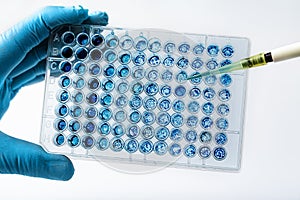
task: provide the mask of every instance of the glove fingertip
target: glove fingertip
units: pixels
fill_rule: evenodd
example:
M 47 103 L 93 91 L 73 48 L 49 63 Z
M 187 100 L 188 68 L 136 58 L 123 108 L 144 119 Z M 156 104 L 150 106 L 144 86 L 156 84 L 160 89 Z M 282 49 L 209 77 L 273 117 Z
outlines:
M 45 178 L 56 180 L 67 181 L 71 179 L 74 174 L 74 167 L 70 159 L 65 156 L 61 155 L 52 155 L 53 157 L 53 159 L 48 161 L 47 166 L 48 169 L 46 170 L 48 171 L 47 176 L 49 176 Z
M 89 13 L 89 17 L 82 23 L 89 24 L 93 24 L 105 26 L 109 23 L 108 22 L 109 18 L 107 13 L 106 12 L 97 11 Z

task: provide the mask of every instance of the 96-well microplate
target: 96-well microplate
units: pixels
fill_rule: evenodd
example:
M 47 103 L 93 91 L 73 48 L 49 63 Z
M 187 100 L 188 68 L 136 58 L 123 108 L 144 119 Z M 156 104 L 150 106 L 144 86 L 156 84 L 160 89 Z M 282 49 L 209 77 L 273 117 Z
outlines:
M 186 80 L 188 76 L 215 69 L 248 56 L 248 39 L 244 38 L 178 33 L 161 30 L 139 30 L 103 27 L 90 25 L 70 26 L 61 27 L 52 33 L 50 40 L 48 52 L 46 82 L 41 134 L 40 141 L 44 148 L 50 152 L 85 158 L 95 158 L 104 162 L 112 160 L 129 163 L 148 165 L 219 169 L 228 170 L 238 170 L 240 165 L 243 129 L 244 106 L 246 87 L 246 72 L 242 71 L 226 74 Z

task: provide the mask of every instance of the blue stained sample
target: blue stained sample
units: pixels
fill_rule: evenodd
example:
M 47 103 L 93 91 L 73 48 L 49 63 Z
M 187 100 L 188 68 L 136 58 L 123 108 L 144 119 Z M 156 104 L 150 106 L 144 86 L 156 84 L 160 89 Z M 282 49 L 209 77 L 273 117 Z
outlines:
M 141 94 L 143 92 L 144 88 L 143 84 L 141 83 L 143 82 L 133 82 L 131 85 L 131 92 L 136 95 Z
M 66 127 L 67 126 L 67 122 L 63 119 L 59 119 L 55 120 L 54 124 L 56 129 L 59 131 L 63 131 Z
M 178 83 L 182 83 L 186 82 L 187 78 L 188 78 L 188 74 L 184 71 L 180 71 L 176 76 L 176 80 Z
M 184 44 L 179 45 L 178 50 L 180 53 L 187 53 L 190 49 L 190 45 L 186 43 L 182 43 Z
M 98 101 L 98 94 L 94 93 L 89 93 L 86 97 L 87 104 L 88 103 L 92 105 L 96 104 Z
M 70 44 L 74 42 L 75 38 L 75 36 L 73 32 L 66 31 L 68 32 L 63 33 L 62 38 L 63 42 L 67 44 Z
M 74 79 L 73 82 L 73 86 L 75 89 L 79 89 L 79 90 L 83 88 L 85 85 L 85 81 L 82 77 L 78 77 Z
M 190 80 L 191 83 L 195 85 L 197 85 L 201 83 L 202 78 L 200 77 L 196 78 L 194 78 Z M 198 72 L 194 72 L 190 75 L 192 76 L 196 76 L 201 74 Z
M 166 127 L 158 127 L 155 131 L 155 138 L 159 140 L 165 140 L 169 137 L 170 133 L 170 130 Z
M 66 46 L 62 48 L 61 53 L 62 57 L 67 58 L 71 58 L 73 54 L 73 51 L 71 47 L 67 46 Z
M 147 96 L 149 97 L 144 98 L 143 103 L 144 108 L 147 110 L 152 110 L 156 108 L 158 102 L 157 102 L 156 98 L 152 97 L 151 97 Z
M 72 95 L 72 100 L 73 102 L 78 104 L 82 102 L 84 98 L 84 97 L 83 93 L 79 91 L 75 91 Z
M 117 56 L 118 57 L 115 51 L 111 50 L 107 50 L 104 54 L 105 59 L 108 63 L 112 63 L 117 60 Z
M 170 122 L 171 117 L 170 116 L 167 112 L 161 112 L 157 114 L 157 124 L 161 125 L 162 126 L 167 126 Z
M 94 34 L 96 35 L 93 35 L 91 39 L 91 43 L 95 46 L 101 46 L 99 45 L 103 44 L 104 40 L 103 36 L 99 34 Z
M 85 132 L 89 134 L 94 132 L 96 127 L 94 123 L 90 121 L 88 122 L 86 124 L 85 123 L 83 128 Z
M 115 67 L 111 64 L 109 64 L 105 66 L 103 70 L 103 73 L 105 77 L 113 77 L 115 75 L 116 71 Z
M 227 45 L 223 47 L 222 50 L 222 55 L 225 57 L 232 57 L 233 53 L 234 55 L 234 50 L 232 46 L 231 45 Z
M 96 117 L 97 113 L 97 109 L 94 107 L 90 107 L 86 109 L 85 114 L 86 118 L 90 119 L 94 119 Z
M 70 110 L 70 116 L 74 118 L 78 118 L 82 115 L 82 111 L 83 112 L 81 107 L 76 105 L 77 106 L 72 106 Z
M 140 142 L 139 148 L 140 152 L 144 154 L 148 154 L 152 152 L 153 150 L 153 143 L 149 140 L 144 140 Z
M 112 129 L 112 134 L 117 137 L 120 137 L 124 135 L 125 134 L 125 130 L 123 126 L 120 124 L 115 124 Z
M 172 113 L 171 119 L 171 123 L 175 128 L 179 128 L 179 127 L 183 126 L 184 122 L 184 119 L 182 115 L 178 113 L 174 113 L 173 115 Z
M 98 130 L 101 135 L 108 135 L 109 134 L 111 130 L 111 126 L 106 122 L 104 122 L 98 125 Z
M 210 59 L 206 64 L 207 69 L 209 70 L 213 70 L 217 68 L 218 66 L 218 62 L 214 59 Z
M 159 75 L 158 71 L 154 69 L 150 69 L 152 70 L 148 71 L 147 76 L 146 78 L 150 81 L 156 81 L 158 79 Z
M 166 152 L 168 151 L 168 146 L 166 142 L 162 141 L 157 141 L 154 145 L 154 152 L 159 155 L 163 155 L 167 153 Z
M 222 147 L 218 147 L 214 149 L 214 154 L 213 154 L 215 159 L 218 160 L 223 160 L 225 159 L 227 154 L 224 148 Z
M 231 98 L 231 94 L 229 90 L 227 89 L 223 89 L 221 90 L 220 90 L 218 94 L 221 101 L 227 101 Z
M 129 139 L 125 141 L 124 149 L 129 153 L 134 153 L 138 150 L 139 142 L 138 144 L 137 140 L 133 139 Z
M 170 133 L 170 139 L 174 141 L 180 141 L 183 137 L 183 131 L 179 128 L 173 128 Z
M 219 46 L 217 45 L 209 45 L 207 48 L 207 53 L 211 56 L 217 56 L 219 52 Z
M 177 62 L 176 64 L 179 69 L 184 69 L 188 67 L 189 63 L 188 59 L 184 57 L 180 57 Z
M 139 135 L 140 131 L 140 130 L 139 126 L 135 125 L 131 125 L 131 127 L 130 125 L 127 131 L 126 134 L 129 138 L 135 138 Z
M 104 107 L 99 110 L 98 118 L 103 121 L 107 121 L 111 119 L 113 114 L 111 110 L 108 108 L 104 108 Z
M 79 136 L 72 134 L 73 135 L 69 135 L 67 140 L 69 145 L 69 146 L 74 147 L 76 147 L 80 144 L 80 140 Z
M 152 126 L 146 126 L 142 127 L 142 129 L 141 134 L 144 139 L 150 139 L 154 137 L 155 130 L 154 129 Z
M 182 150 L 180 145 L 176 143 L 174 143 L 170 145 L 169 151 L 170 155 L 175 156 L 175 157 L 180 155 Z
M 87 33 L 79 33 L 77 36 L 76 40 L 78 44 L 84 46 L 88 44 L 89 42 L 89 37 Z
M 196 142 L 197 138 L 197 132 L 194 130 L 190 130 L 186 132 L 185 137 L 186 141 L 190 142 L 188 143 L 192 143 Z
M 198 99 L 201 95 L 201 91 L 198 87 L 194 87 L 192 88 L 191 88 L 189 92 L 189 96 L 194 99 Z
M 149 56 L 148 63 L 149 65 L 153 67 L 154 67 L 158 66 L 161 62 L 160 57 L 158 55 L 154 55 L 150 57 Z
M 60 102 L 64 103 L 65 102 L 69 100 L 69 93 L 67 91 L 63 90 L 64 91 L 61 91 L 58 97 Z
M 207 131 L 204 131 L 200 133 L 199 140 L 201 143 L 205 143 L 206 144 L 211 142 L 212 137 L 211 133 Z
M 187 117 L 186 121 L 186 125 L 189 127 L 192 127 L 193 128 L 197 126 L 199 121 L 198 117 L 193 115 L 188 117 Z
M 122 65 L 117 68 L 117 73 L 120 78 L 127 78 L 128 77 L 130 73 L 129 68 L 127 65 Z
M 120 53 L 119 56 L 119 62 L 122 64 L 128 64 L 131 60 L 131 56 L 130 52 L 126 51 L 124 51 Z
M 195 58 L 192 62 L 191 66 L 192 68 L 192 69 L 196 70 L 200 70 L 202 67 L 204 63 L 200 58 Z
M 205 129 L 207 129 L 211 128 L 213 124 L 213 120 L 209 117 L 206 117 L 202 118 L 201 122 L 201 126 Z
M 178 85 L 174 90 L 174 94 L 178 97 L 182 97 L 185 96 L 186 92 L 186 88 L 182 85 Z
M 142 115 L 142 122 L 146 125 L 150 125 L 154 123 L 156 118 L 154 113 L 150 111 L 144 111 Z
M 120 83 L 119 81 L 117 88 L 118 92 L 122 94 L 128 91 L 129 87 L 128 83 L 125 81 L 121 81 Z
M 230 110 L 228 105 L 226 104 L 220 104 L 217 108 L 218 115 L 219 114 L 223 116 L 227 116 Z
M 203 95 L 204 99 L 205 99 L 209 101 L 213 100 L 215 96 L 215 91 L 211 88 L 207 88 L 203 90 Z
M 193 101 L 189 103 L 187 107 L 188 107 L 188 111 L 191 113 L 197 113 L 200 109 L 200 105 L 197 101 Z
M 196 55 L 198 55 L 202 54 L 205 48 L 203 45 L 204 44 L 200 44 L 196 45 L 193 49 L 193 53 Z
M 157 38 L 153 38 L 149 40 L 148 48 L 149 50 L 150 51 L 154 53 L 158 52 L 159 50 L 160 52 L 161 46 L 161 41 Z
M 163 61 L 164 62 L 162 62 L 165 67 L 172 67 L 174 64 L 175 60 L 172 56 L 168 55 Z
M 57 134 L 54 139 L 55 144 L 59 146 L 63 145 L 65 141 L 65 138 L 63 134 Z
M 85 136 L 84 138 L 83 136 L 82 143 L 82 144 L 84 148 L 89 149 L 93 147 L 94 145 L 94 138 L 91 136 Z
M 167 42 L 169 43 L 166 43 L 164 47 L 164 51 L 167 53 L 173 53 L 175 50 L 175 44 L 171 42 Z
M 89 89 L 92 90 L 97 90 L 98 89 L 100 85 L 100 81 L 96 78 L 91 78 L 90 80 L 89 78 L 88 85 Z
M 226 59 L 220 62 L 220 67 L 226 66 L 227 65 L 232 64 L 232 61 L 228 59 Z
M 122 122 L 126 120 L 126 112 L 122 110 L 118 110 L 120 111 L 115 112 L 115 116 L 114 117 L 115 121 L 120 122 Z
M 76 49 L 75 54 L 78 59 L 84 60 L 88 55 L 88 50 L 87 49 L 83 47 L 80 47 Z
M 119 39 L 118 38 L 116 35 L 114 35 L 113 31 L 111 34 L 107 35 L 105 39 L 106 45 L 106 46 L 110 48 L 114 48 L 118 46 Z
M 122 108 L 126 106 L 128 102 L 127 96 L 125 95 L 119 95 L 121 96 L 117 97 L 115 102 L 116 106 Z
M 208 158 L 209 156 L 210 158 L 211 152 L 211 151 L 209 147 L 203 146 L 204 147 L 200 147 L 198 152 L 200 157 L 204 159 Z
M 141 119 L 141 113 L 138 111 L 136 110 L 132 112 L 129 114 L 129 119 L 131 122 L 132 123 L 138 123 Z
M 229 125 L 228 121 L 226 121 L 228 120 L 224 118 L 220 118 L 216 120 L 216 125 L 218 129 L 223 130 L 227 130 Z
M 104 79 L 102 82 L 101 87 L 104 92 L 110 92 L 114 89 L 115 85 L 115 83 L 110 79 Z
M 69 130 L 74 133 L 78 132 L 81 128 L 81 125 L 79 121 L 75 120 L 71 120 L 69 123 Z
M 129 101 L 129 106 L 133 109 L 139 109 L 142 105 L 142 99 L 141 97 L 137 95 L 133 95 Z
M 86 70 L 86 66 L 83 62 L 79 61 L 80 62 L 76 62 L 73 67 L 73 72 L 78 75 L 82 75 L 85 74 Z
M 192 144 L 188 145 L 184 148 L 184 155 L 189 158 L 191 158 L 195 156 L 196 152 L 196 147 Z
M 171 91 L 171 86 L 167 85 L 162 85 L 160 88 L 160 94 L 165 97 L 166 97 L 170 96 L 172 92 Z
M 134 64 L 138 66 L 144 65 L 146 61 L 146 57 L 145 53 L 141 52 L 135 52 L 137 53 L 133 54 L 133 59 L 132 59 Z
M 66 61 L 62 61 L 61 63 L 60 61 L 59 68 L 61 71 L 66 73 L 71 71 L 72 65 L 70 62 Z
M 173 103 L 172 107 L 175 112 L 180 112 L 184 111 L 185 107 L 185 105 L 184 101 L 180 100 L 175 100 Z
M 144 78 L 145 76 L 145 71 L 143 67 L 142 67 L 136 66 L 138 67 L 134 67 L 132 70 L 132 74 L 131 74 L 134 79 L 139 80 Z
M 161 75 L 161 79 L 165 82 L 170 82 L 173 78 L 173 74 L 170 70 L 166 70 L 162 72 Z
M 90 74 L 95 76 L 100 74 L 101 73 L 101 69 L 99 65 L 94 63 L 95 64 L 92 64 L 89 68 L 89 70 Z
M 206 76 L 204 79 L 205 84 L 209 86 L 211 86 L 215 84 L 217 79 L 215 75 L 208 75 L 210 76 Z
M 63 104 L 59 105 L 56 109 L 56 114 L 61 117 L 63 117 L 67 115 L 68 114 L 68 110 L 69 110 L 67 106 Z
M 70 78 L 67 76 L 63 76 L 60 78 L 60 82 L 59 82 L 61 87 L 64 88 L 66 88 L 70 86 L 71 82 Z
M 214 109 L 214 106 L 211 102 L 207 102 L 203 104 L 202 107 L 202 112 L 206 115 L 211 115 L 213 113 Z
M 133 41 L 131 37 L 127 35 L 125 35 L 121 37 L 120 40 L 120 44 L 119 44 L 121 48 L 126 50 L 130 49 L 133 45 Z
M 159 98 L 158 107 L 161 111 L 168 111 L 171 107 L 171 101 L 167 98 L 161 98 L 160 100 Z
M 224 145 L 227 141 L 227 137 L 226 134 L 221 132 L 222 133 L 217 133 L 215 137 L 215 140 L 216 144 L 220 145 Z
M 100 98 L 100 101 L 99 101 L 102 106 L 110 106 L 113 102 L 113 96 L 109 93 L 103 93 Z
M 124 141 L 120 138 L 116 137 L 112 139 L 110 143 L 111 145 L 111 149 L 116 152 L 120 152 L 124 147 Z
M 100 150 L 104 150 L 108 149 L 109 145 L 110 147 L 110 142 L 108 138 L 104 137 L 100 137 L 98 141 L 98 145 L 97 145 Z
M 157 94 L 159 91 L 159 87 L 157 83 L 153 82 L 149 82 L 145 84 L 144 89 L 145 93 L 149 96 L 153 96 Z
M 230 86 L 231 82 L 232 84 L 232 79 L 230 75 L 228 74 L 223 74 L 219 77 L 221 78 L 219 79 L 221 84 L 226 87 Z
M 138 51 L 142 51 L 146 49 L 148 44 L 147 39 L 145 37 L 141 36 L 140 36 L 134 39 L 135 50 L 136 49 Z

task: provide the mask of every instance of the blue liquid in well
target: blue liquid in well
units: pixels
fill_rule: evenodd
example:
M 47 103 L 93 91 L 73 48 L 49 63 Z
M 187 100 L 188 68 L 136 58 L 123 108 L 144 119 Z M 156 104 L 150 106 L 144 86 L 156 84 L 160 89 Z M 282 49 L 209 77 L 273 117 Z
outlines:
M 99 119 L 103 121 L 107 121 L 111 119 L 113 114 L 111 110 L 108 108 L 101 108 L 98 115 Z
M 142 105 L 142 98 L 140 96 L 136 95 L 134 95 L 134 97 L 133 95 L 129 101 L 129 106 L 133 109 L 139 109 Z
M 90 133 L 89 134 L 94 132 L 95 131 L 95 127 L 96 127 L 94 123 L 93 122 L 89 122 L 84 125 L 84 130 L 86 133 Z
M 146 78 L 150 81 L 156 81 L 158 79 L 159 75 L 158 71 L 154 69 L 153 69 L 149 71 Z
M 225 89 L 221 89 L 223 90 L 220 90 L 218 94 L 221 101 L 227 101 L 231 98 L 231 94 L 229 90 Z
M 196 70 L 200 70 L 202 67 L 204 63 L 200 58 L 197 58 L 193 60 L 191 65 L 192 69 Z
M 79 61 L 80 62 L 76 62 L 73 67 L 73 72 L 78 75 L 82 75 L 85 74 L 86 70 L 86 65 L 84 63 Z
M 185 137 L 186 141 L 190 142 L 188 143 L 192 143 L 196 142 L 197 138 L 197 132 L 194 130 L 190 130 L 186 132 Z
M 75 36 L 73 32 L 65 32 L 62 36 L 63 42 L 67 44 L 70 44 L 74 42 L 75 38 Z
M 99 45 L 103 44 L 104 40 L 103 36 L 99 34 L 94 34 L 96 35 L 93 35 L 91 39 L 91 43 L 95 46 L 101 46 Z
M 211 102 L 207 102 L 203 104 L 202 107 L 202 112 L 206 115 L 211 115 L 213 113 L 214 109 L 214 106 Z
M 184 119 L 182 115 L 178 113 L 174 113 L 173 115 L 172 113 L 171 119 L 171 123 L 175 128 L 179 128 L 179 127 L 183 126 L 184 122 Z
M 213 124 L 213 120 L 209 117 L 206 117 L 202 118 L 201 122 L 201 126 L 205 129 L 207 129 L 211 128 Z
M 200 133 L 199 140 L 202 144 L 203 143 L 207 144 L 211 142 L 212 137 L 211 133 L 207 131 L 204 131 Z
M 161 63 L 160 58 L 158 55 L 155 55 L 151 56 L 148 60 L 149 65 L 153 67 L 155 67 L 159 65 Z
M 139 111 L 136 110 L 132 112 L 129 114 L 129 119 L 131 122 L 132 123 L 138 123 L 141 119 L 141 115 Z
M 171 118 L 169 114 L 166 112 L 160 112 L 159 114 L 158 112 L 157 119 L 157 124 L 161 125 L 162 126 L 167 126 L 170 122 Z
M 184 57 L 180 57 L 182 58 L 179 58 L 176 64 L 179 69 L 186 69 L 188 67 L 189 63 L 188 59 Z
M 117 111 L 115 114 L 115 118 L 114 116 L 115 120 L 115 121 L 120 122 L 122 122 L 126 120 L 126 112 L 122 110 Z
M 154 137 L 155 130 L 154 129 L 152 126 L 144 126 L 141 131 L 141 134 L 144 139 L 150 139 Z
M 74 80 L 73 81 L 73 87 L 76 89 L 82 89 L 85 85 L 85 81 L 82 77 L 78 77 Z
M 138 140 L 133 139 L 129 139 L 125 141 L 124 149 L 129 153 L 134 153 L 138 150 L 139 144 L 137 141 Z
M 89 69 L 90 74 L 95 76 L 100 74 L 101 73 L 101 69 L 99 65 L 97 64 L 92 64 Z
M 61 53 L 62 57 L 67 58 L 71 58 L 73 55 L 73 49 L 71 47 L 67 46 L 66 46 L 62 48 Z
M 228 121 L 226 121 L 228 120 L 224 118 L 220 118 L 216 120 L 216 125 L 218 129 L 223 130 L 227 130 L 229 125 Z
M 182 150 L 180 145 L 176 143 L 174 143 L 170 145 L 169 151 L 170 155 L 175 156 L 175 157 L 180 155 Z
M 77 147 L 80 143 L 80 138 L 76 135 L 70 135 L 68 138 L 68 144 L 72 147 Z
M 207 88 L 203 90 L 203 95 L 204 99 L 205 99 L 209 101 L 213 100 L 215 96 L 215 91 L 211 88 Z
M 84 97 L 82 93 L 83 92 L 78 92 L 80 91 L 76 92 L 74 92 L 76 93 L 72 95 L 72 98 L 73 102 L 77 103 L 81 103 L 82 102 Z
M 111 94 L 107 93 L 103 93 L 100 99 L 100 104 L 103 106 L 110 106 L 113 102 L 113 96 Z
M 126 82 L 120 82 L 117 87 L 118 92 L 122 94 L 128 91 L 129 87 L 128 83 Z
M 144 108 L 147 110 L 151 110 L 155 109 L 158 103 L 156 99 L 153 97 L 149 97 L 149 96 L 145 98 L 144 97 L 143 104 Z
M 232 79 L 230 75 L 228 74 L 224 74 L 220 76 L 220 81 L 221 85 L 225 86 L 226 87 L 230 86 L 232 82 Z
M 207 69 L 209 70 L 213 70 L 217 68 L 218 66 L 218 62 L 214 59 L 210 59 L 212 60 L 209 60 L 206 64 Z
M 90 107 L 86 109 L 88 110 L 85 111 L 86 116 L 88 119 L 92 119 L 96 117 L 97 113 L 97 109 L 94 107 Z
M 192 116 L 187 117 L 186 121 L 186 125 L 191 128 L 195 128 L 198 124 L 199 120 L 197 116 L 192 115 Z
M 137 95 L 142 93 L 144 89 L 144 87 L 142 83 L 143 82 L 133 82 L 131 86 L 131 92 L 136 95 Z
M 164 48 L 164 51 L 167 53 L 173 53 L 175 51 L 175 47 L 176 47 L 174 43 L 170 42 L 166 44 Z
M 227 116 L 228 115 L 230 110 L 228 105 L 226 104 L 220 104 L 217 108 L 218 115 L 219 114 L 223 116 Z
M 120 137 L 124 135 L 125 134 L 125 130 L 123 126 L 121 124 L 117 124 L 113 126 L 112 130 L 112 134 L 117 137 Z
M 55 122 L 55 126 L 58 131 L 61 131 L 65 129 L 67 125 L 67 123 L 64 119 L 60 119 Z
M 69 93 L 66 91 L 62 91 L 60 94 L 59 99 L 61 102 L 65 102 L 69 100 Z
M 88 149 L 92 148 L 94 144 L 94 140 L 93 137 L 89 136 L 85 136 L 82 140 L 82 145 L 87 149 Z
M 70 62 L 66 61 L 62 61 L 59 66 L 59 68 L 61 71 L 66 73 L 71 71 L 72 65 Z
M 117 98 L 115 102 L 116 106 L 120 108 L 121 108 L 125 107 L 128 103 L 128 101 L 127 96 L 123 95 L 121 95 L 118 97 Z
M 211 154 L 211 151 L 209 147 L 204 146 L 204 147 L 199 148 L 199 156 L 204 159 L 209 158 Z
M 124 141 L 120 138 L 115 137 L 115 138 L 112 139 L 111 144 L 111 149 L 116 152 L 120 152 L 124 147 Z
M 184 101 L 180 100 L 175 100 L 173 103 L 172 107 L 175 112 L 180 112 L 184 111 L 185 107 L 185 105 Z
M 185 96 L 186 92 L 186 88 L 182 85 L 177 86 L 174 90 L 174 94 L 178 97 L 182 97 Z
M 95 93 L 91 93 L 87 95 L 86 98 L 87 103 L 91 104 L 92 105 L 97 103 L 98 101 L 98 95 Z
M 115 67 L 111 64 L 110 64 L 106 66 L 105 66 L 103 70 L 104 76 L 109 77 L 113 77 L 115 75 L 116 71 Z
M 145 64 L 146 60 L 146 56 L 145 53 L 141 52 L 136 52 L 133 56 L 133 62 L 136 66 L 140 66 L 144 64 Z
M 156 118 L 154 113 L 150 111 L 144 111 L 142 115 L 142 122 L 146 125 L 150 125 L 154 123 Z
M 188 106 L 188 111 L 191 113 L 197 113 L 200 109 L 200 105 L 197 101 L 193 101 L 189 103 Z
M 139 148 L 140 152 L 144 154 L 148 154 L 152 152 L 153 150 L 153 143 L 149 140 L 144 140 L 140 142 L 140 144 Z
M 210 75 L 212 76 L 208 76 L 204 77 L 204 81 L 206 85 L 211 86 L 215 84 L 217 79 L 215 75 Z
M 88 86 L 90 90 L 97 90 L 98 89 L 100 85 L 100 81 L 96 78 L 91 78 L 88 82 Z
M 75 53 L 77 58 L 83 60 L 86 58 L 87 58 L 88 54 L 88 50 L 86 48 L 80 47 L 77 49 L 76 49 Z
M 215 137 L 215 140 L 216 144 L 221 145 L 227 144 L 226 143 L 227 141 L 227 137 L 225 133 L 217 133 Z
M 202 78 L 200 77 L 196 78 L 194 78 L 190 80 L 191 83 L 195 85 L 197 85 L 201 83 Z M 194 72 L 190 75 L 192 76 L 196 76 L 201 74 L 198 72 Z
M 108 149 L 109 145 L 110 147 L 110 142 L 108 138 L 104 137 L 101 137 L 98 142 L 98 147 L 100 150 L 104 150 Z
M 178 50 L 180 53 L 187 53 L 190 49 L 190 45 L 186 43 L 182 43 L 184 44 L 179 45 Z
M 170 139 L 174 141 L 178 141 L 176 142 L 180 141 L 183 137 L 183 131 L 179 128 L 175 128 L 171 130 L 170 135 Z
M 111 130 L 111 126 L 106 122 L 102 122 L 104 123 L 99 124 L 98 129 L 99 133 L 103 135 L 108 135 L 109 134 Z
M 163 155 L 167 153 L 166 152 L 168 151 L 168 146 L 166 142 L 162 141 L 157 141 L 154 145 L 154 152 L 159 155 Z
M 79 121 L 75 120 L 71 120 L 69 124 L 69 130 L 72 132 L 76 133 L 77 132 L 81 129 L 81 125 Z
M 187 78 L 188 78 L 188 74 L 184 71 L 180 71 L 176 76 L 176 80 L 178 83 L 182 83 L 186 82 Z
M 158 107 L 161 111 L 168 111 L 171 107 L 171 101 L 167 98 L 161 98 L 160 100 L 159 98 Z
M 114 89 L 115 85 L 115 83 L 110 79 L 104 79 L 101 85 L 102 90 L 106 92 L 110 92 Z
M 79 35 L 78 33 L 77 39 L 77 43 L 80 45 L 84 46 L 88 44 L 89 42 L 89 36 L 85 33 L 80 33 Z
M 60 79 L 60 84 L 62 88 L 66 88 L 70 86 L 71 82 L 70 78 L 67 76 L 62 76 Z
M 170 82 L 173 78 L 173 72 L 169 70 L 164 70 L 166 71 L 162 72 L 161 77 L 162 81 L 166 82 Z
M 128 128 L 128 132 L 127 130 L 126 135 L 130 138 L 134 138 L 138 137 L 138 136 L 140 132 L 140 128 L 136 125 L 132 125 Z
M 128 64 L 131 60 L 131 56 L 130 52 L 125 52 L 120 55 L 119 56 L 119 60 L 121 64 Z
M 172 56 L 168 55 L 163 61 L 164 62 L 162 62 L 165 67 L 172 67 L 174 65 L 175 61 L 175 60 Z
M 184 155 L 189 158 L 191 158 L 195 156 L 196 152 L 196 147 L 195 146 L 191 144 L 191 145 L 186 146 L 184 149 Z
M 233 48 L 231 45 L 227 45 L 223 47 L 222 50 L 222 55 L 225 57 L 232 57 L 234 53 L 234 49 Z
M 209 45 L 207 48 L 207 53 L 211 56 L 217 56 L 220 50 L 218 45 Z
M 145 92 L 148 96 L 152 96 L 156 95 L 159 91 L 159 87 L 157 83 L 152 82 L 148 82 L 144 87 Z
M 59 146 L 63 145 L 65 141 L 65 138 L 63 134 L 58 134 L 57 136 L 56 134 L 55 140 L 55 144 Z
M 72 106 L 70 111 L 70 115 L 74 118 L 78 118 L 82 115 L 82 111 L 83 112 L 81 107 L 79 106 Z
M 127 78 L 130 74 L 130 70 L 128 66 L 126 65 L 122 65 L 118 67 L 117 70 L 117 75 L 121 78 Z
M 217 147 L 216 149 L 215 147 L 214 153 L 215 154 L 213 154 L 215 159 L 217 160 L 221 160 L 225 159 L 225 158 L 227 154 L 224 148 L 222 147 Z
M 196 55 L 201 55 L 205 49 L 205 47 L 201 44 L 196 45 L 193 49 L 193 53 Z

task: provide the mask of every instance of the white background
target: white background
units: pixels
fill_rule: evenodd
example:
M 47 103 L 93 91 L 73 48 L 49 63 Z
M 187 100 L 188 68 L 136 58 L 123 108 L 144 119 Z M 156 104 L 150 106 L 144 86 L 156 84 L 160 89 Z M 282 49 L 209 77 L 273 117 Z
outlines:
M 300 142 L 300 125 L 299 120 L 300 106 L 300 59 L 292 60 L 249 71 L 246 107 L 242 167 L 240 173 L 229 173 L 168 168 L 155 173 L 140 175 L 130 175 L 117 172 L 106 167 L 97 162 L 72 159 L 76 170 L 74 176 L 69 182 L 61 182 L 15 175 L 0 175 L 0 199 L 140 199 L 300 199 Z M 87 8 L 106 11 L 110 15 L 109 25 L 113 26 L 139 28 L 160 28 L 174 31 L 248 37 L 251 42 L 251 54 L 257 53 L 284 45 L 292 43 L 300 40 L 300 4 L 298 0 L 273 1 L 251 0 L 247 1 L 237 0 L 216 0 L 212 1 L 190 0 L 181 1 L 177 0 L 137 0 L 67 1 L 42 1 L 38 0 L 24 1 L 9 0 L 0 2 L 0 31 L 3 31 L 45 5 L 76 5 L 80 4 Z M 44 82 L 30 87 L 23 88 L 12 102 L 9 110 L 0 123 L 0 129 L 9 134 L 38 144 L 42 109 Z

